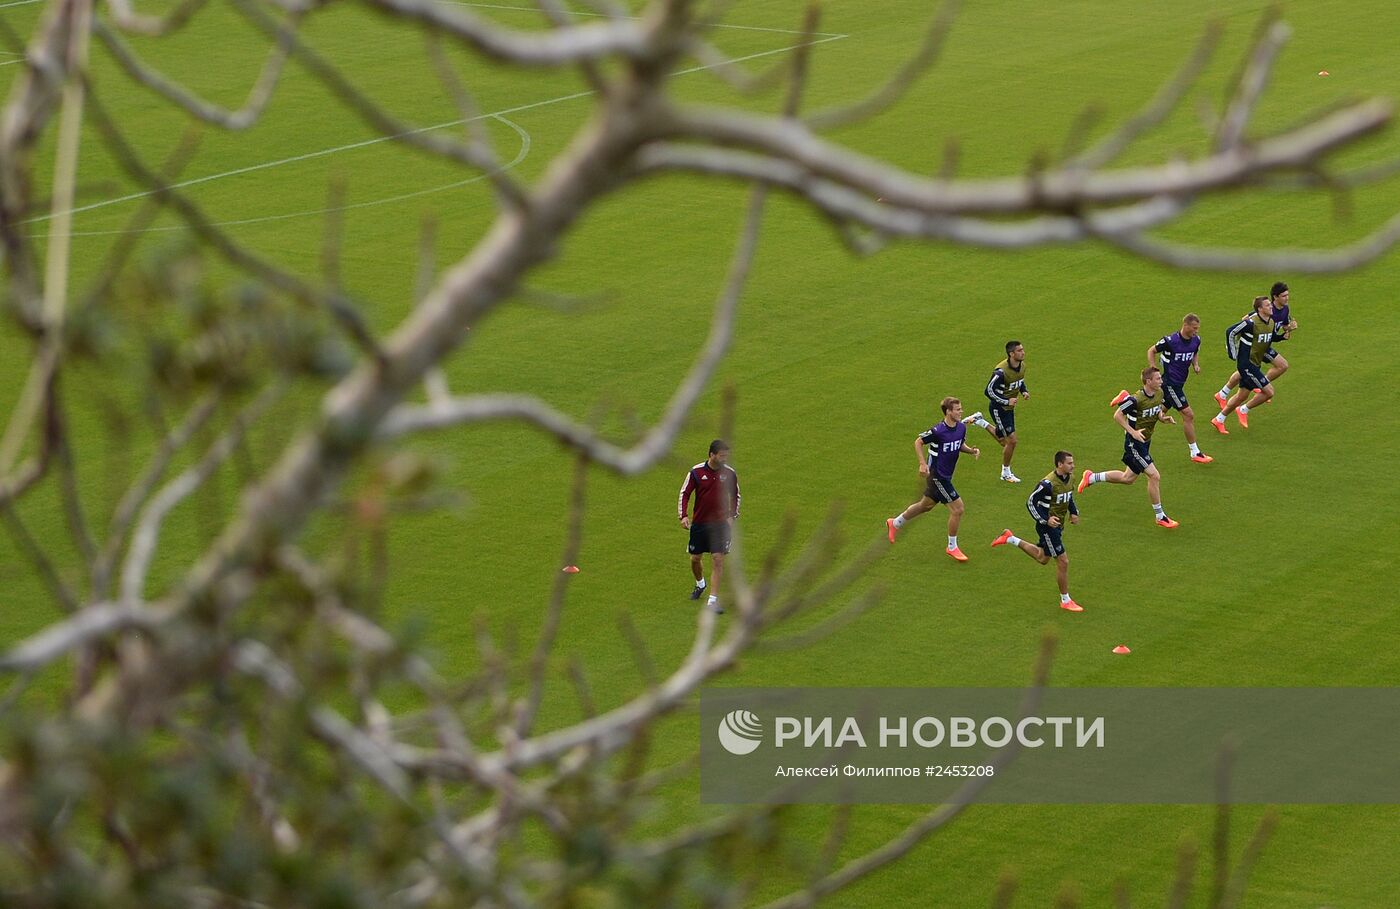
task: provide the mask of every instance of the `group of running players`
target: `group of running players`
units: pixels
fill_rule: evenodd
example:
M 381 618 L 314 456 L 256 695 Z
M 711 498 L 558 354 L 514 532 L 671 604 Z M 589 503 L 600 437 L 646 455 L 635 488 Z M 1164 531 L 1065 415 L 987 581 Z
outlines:
M 1214 460 L 1199 449 L 1193 413 L 1184 388 L 1191 371 L 1199 374 L 1200 319 L 1189 313 L 1178 330 L 1147 348 L 1148 366 L 1141 371 L 1141 386 L 1135 394 L 1124 389 L 1112 400 L 1113 418 L 1124 430 L 1123 469 L 1099 472 L 1084 470 L 1077 486 L 1074 481 L 1074 454 L 1064 449 L 1054 453 L 1053 470 L 1037 484 L 1025 504 L 1036 525 L 1037 543 L 1021 539 L 1005 529 L 990 545 L 1014 545 L 1043 565 L 1055 560 L 1061 608 L 1077 613 L 1083 610 L 1068 594 L 1068 559 L 1062 539 L 1063 525 L 1080 521 L 1075 497 L 1097 483 L 1132 484 L 1145 474 L 1156 525 L 1170 529 L 1179 525 L 1166 514 L 1161 503 L 1159 472 L 1149 450 L 1157 424 L 1177 422 L 1167 411 L 1179 411 L 1191 460 L 1203 464 Z M 965 442 L 969 424 L 985 429 L 1002 449 L 1002 481 L 1020 483 L 1010 467 L 1016 446 L 1015 407 L 1030 396 L 1025 383 L 1025 349 L 1019 340 L 1006 342 L 1006 359 L 997 364 L 985 388 L 987 411 L 964 416 L 962 401 L 950 396 L 941 401 L 942 420 L 914 440 L 920 474 L 927 478 L 922 498 L 885 523 L 891 544 L 907 522 L 943 503 L 949 507 L 947 555 L 960 563 L 968 560 L 957 539 L 965 504 L 951 481 L 959 456 L 966 451 L 979 458 L 981 450 Z M 1247 428 L 1250 409 L 1272 402 L 1275 380 L 1289 367 L 1274 345 L 1290 338 L 1298 323 L 1290 317 L 1288 285 L 1277 281 L 1266 296 L 1254 297 L 1253 310 L 1226 331 L 1226 348 L 1237 369 L 1215 396 L 1221 411 L 1210 422 L 1215 431 L 1226 436 L 1225 417 L 1234 412 L 1241 428 Z
M 1170 409 L 1181 413 L 1190 460 L 1204 465 L 1214 460 L 1200 450 L 1185 384 L 1191 372 L 1200 373 L 1200 319 L 1188 313 L 1179 329 L 1149 346 L 1138 392 L 1121 391 L 1112 400 L 1113 418 L 1124 431 L 1123 469 L 1097 472 L 1085 469 L 1077 485 L 1074 481 L 1075 458 L 1067 449 L 1054 452 L 1053 469 L 1035 486 L 1025 504 L 1036 526 L 1036 543 L 1004 530 L 990 546 L 1014 545 L 1041 564 L 1056 562 L 1061 609 L 1083 612 L 1068 592 L 1068 556 L 1062 537 L 1064 525 L 1080 521 L 1075 497 L 1097 483 L 1131 485 L 1144 475 L 1156 525 L 1172 530 L 1179 523 L 1167 516 L 1161 502 L 1160 475 L 1149 449 L 1158 423 L 1176 424 Z M 1005 344 L 1006 358 L 996 365 L 984 390 L 988 410 L 965 416 L 961 400 L 949 396 L 941 401 L 942 420 L 913 440 L 920 473 L 927 479 L 923 496 L 886 524 L 891 544 L 907 522 L 941 504 L 949 506 L 947 555 L 959 562 L 968 561 L 957 540 L 965 503 L 951 481 L 960 455 L 966 451 L 979 458 L 980 449 L 966 443 L 969 424 L 986 430 L 1002 451 L 1001 480 L 1021 483 L 1010 467 L 1017 444 L 1015 408 L 1031 396 L 1026 385 L 1025 348 L 1019 340 Z M 1247 428 L 1250 409 L 1272 401 L 1275 380 L 1290 367 L 1273 345 L 1290 338 L 1298 323 L 1290 317 L 1288 285 L 1277 281 L 1266 296 L 1254 297 L 1253 310 L 1227 329 L 1226 348 L 1237 369 L 1215 396 L 1221 410 L 1210 422 L 1217 434 L 1228 435 L 1225 420 L 1233 412 L 1242 428 Z M 728 464 L 729 445 L 715 439 L 705 460 L 688 470 L 678 501 L 679 524 L 689 531 L 689 553 L 695 584 L 690 595 L 694 601 L 707 595 L 707 607 L 721 613 L 717 591 L 740 502 L 737 474 Z M 711 553 L 712 578 L 705 580 L 702 558 Z

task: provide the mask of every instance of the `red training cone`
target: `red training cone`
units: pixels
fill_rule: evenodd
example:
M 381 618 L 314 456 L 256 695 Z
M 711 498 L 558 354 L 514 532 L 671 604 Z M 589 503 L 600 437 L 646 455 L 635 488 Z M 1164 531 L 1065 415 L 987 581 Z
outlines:
M 569 565 L 562 569 L 564 573 L 575 574 L 581 570 L 577 566 L 573 565 Z
M 1127 654 L 1131 653 L 1130 648 L 1125 645 L 1120 645 L 1113 648 L 1112 652 L 1116 654 Z

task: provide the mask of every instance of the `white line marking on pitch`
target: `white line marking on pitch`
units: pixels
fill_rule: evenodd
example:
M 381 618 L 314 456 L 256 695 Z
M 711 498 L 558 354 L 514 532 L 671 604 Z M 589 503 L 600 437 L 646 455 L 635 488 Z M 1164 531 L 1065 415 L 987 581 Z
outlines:
M 173 189 L 180 189 L 226 178 L 374 145 L 410 135 L 457 126 L 487 118 L 504 116 L 593 95 L 595 91 L 587 90 L 501 110 L 467 119 L 459 119 L 429 126 L 420 127 L 390 136 L 380 136 L 352 143 L 234 169 L 220 173 L 185 180 L 169 185 Z M 812 41 L 744 56 L 718 63 L 693 67 L 675 72 L 673 76 L 684 75 L 791 51 L 804 46 L 814 46 L 849 37 L 845 34 L 838 34 Z M 145 190 L 73 208 L 68 214 L 78 214 L 155 195 L 156 190 Z M 52 219 L 54 215 L 50 213 L 27 219 L 21 223 L 38 223 Z M 93 234 L 74 233 L 78 236 Z
M 363 201 L 334 208 L 325 208 L 210 223 L 215 227 L 238 226 L 328 214 L 333 211 L 346 211 L 399 202 L 476 183 L 489 178 L 490 174 L 482 174 L 438 186 L 380 199 Z M 499 167 L 494 173 L 501 173 L 516 167 L 525 160 L 531 150 L 532 140 L 527 130 L 512 121 L 497 115 L 488 115 L 512 128 L 521 137 L 520 149 L 513 160 Z M 144 233 L 185 231 L 190 229 L 187 224 L 145 228 L 138 231 L 123 229 L 72 232 L 70 236 L 79 237 L 104 236 L 137 232 Z

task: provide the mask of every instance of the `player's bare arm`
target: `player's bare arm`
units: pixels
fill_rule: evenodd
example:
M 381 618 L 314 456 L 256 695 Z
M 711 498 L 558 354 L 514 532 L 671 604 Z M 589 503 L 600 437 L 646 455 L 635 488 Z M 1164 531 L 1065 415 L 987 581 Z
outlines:
M 1149 367 L 1160 368 L 1158 361 L 1158 353 L 1156 343 L 1154 343 L 1147 348 L 1147 358 Z
M 923 476 L 929 475 L 929 467 L 926 453 L 925 452 L 925 445 L 920 437 L 915 437 L 914 446 L 918 460 L 918 467 L 919 473 Z
M 1136 429 L 1129 424 L 1122 410 L 1114 410 L 1114 419 L 1125 431 L 1129 435 L 1139 442 L 1147 441 L 1140 431 Z

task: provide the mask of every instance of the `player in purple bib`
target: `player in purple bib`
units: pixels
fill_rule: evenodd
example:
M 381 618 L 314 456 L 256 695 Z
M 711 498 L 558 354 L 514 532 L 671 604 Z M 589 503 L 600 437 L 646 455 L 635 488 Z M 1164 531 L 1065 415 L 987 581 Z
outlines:
M 1191 460 L 1198 463 L 1211 463 L 1214 459 L 1200 451 L 1195 430 L 1194 415 L 1186 395 L 1184 386 L 1191 372 L 1201 373 L 1198 356 L 1201 344 L 1199 316 L 1190 312 L 1184 318 L 1180 330 L 1162 338 L 1147 349 L 1148 366 L 1163 371 L 1164 408 L 1180 410 L 1184 419 L 1184 430 Z M 1116 407 L 1131 395 L 1125 388 L 1110 402 Z
M 1194 312 L 1185 316 L 1181 327 L 1178 331 L 1164 337 L 1147 349 L 1148 365 L 1164 369 L 1163 391 L 1165 408 L 1178 410 L 1184 417 L 1183 428 L 1191 460 L 1198 463 L 1210 463 L 1214 459 L 1202 453 L 1197 443 L 1193 411 L 1185 392 L 1185 384 L 1191 372 L 1200 373 L 1199 352 L 1201 345 L 1199 317 Z
M 914 444 L 919 463 L 919 473 L 927 478 L 923 496 L 897 516 L 887 519 L 888 537 L 891 543 L 895 542 L 897 531 L 910 520 L 933 509 L 937 504 L 946 504 L 949 510 L 947 554 L 957 561 L 962 562 L 969 560 L 959 548 L 957 536 L 965 505 L 951 481 L 959 456 L 964 451 L 971 452 L 975 458 L 980 457 L 980 449 L 966 444 L 967 426 L 962 423 L 963 411 L 961 402 L 952 396 L 941 401 L 942 420 L 916 438 Z

